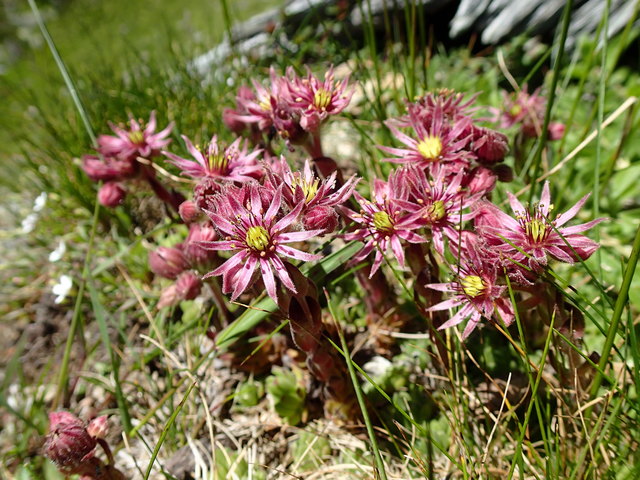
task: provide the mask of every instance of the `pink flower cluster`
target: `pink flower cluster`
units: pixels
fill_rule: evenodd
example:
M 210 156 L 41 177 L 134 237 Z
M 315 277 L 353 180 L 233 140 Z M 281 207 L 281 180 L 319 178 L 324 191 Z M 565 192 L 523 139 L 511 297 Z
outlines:
M 532 94 L 529 94 L 525 85 L 523 89 L 512 95 L 503 92 L 504 106 L 502 110 L 494 110 L 495 117 L 494 121 L 499 124 L 500 128 L 509 128 L 515 125 L 520 126 L 520 131 L 525 138 L 535 138 L 540 137 L 542 128 L 544 124 L 544 118 L 546 107 L 546 99 L 540 93 L 540 89 L 535 90 Z M 564 124 L 556 122 L 550 122 L 548 126 L 548 140 L 560 140 L 564 134 L 565 128 Z
M 158 307 L 173 305 L 181 300 L 192 299 L 200 293 L 202 285 L 200 274 L 214 268 L 201 279 L 222 275 L 222 290 L 236 299 L 260 278 L 268 295 L 277 302 L 279 284 L 295 294 L 296 288 L 288 270 L 289 259 L 311 261 L 321 257 L 288 245 L 302 243 L 316 236 L 333 232 L 338 226 L 339 218 L 336 208 L 350 197 L 356 182 L 354 177 L 338 186 L 337 171 L 321 179 L 307 159 L 302 171 L 292 170 L 285 157 L 276 157 L 260 136 L 252 135 L 246 141 L 239 137 L 229 144 L 223 144 L 215 134 L 205 147 L 196 146 L 188 137 L 182 136 L 191 160 L 166 151 L 161 151 L 183 174 L 197 180 L 192 200 L 181 203 L 179 212 L 184 222 L 190 225 L 190 233 L 186 241 L 170 247 L 161 247 L 149 254 L 150 268 L 159 275 L 176 281 L 163 291 Z M 238 110 L 226 110 L 224 116 L 225 123 L 236 133 L 251 127 L 254 134 L 275 129 L 288 141 L 302 138 L 297 132 L 306 132 L 313 136 L 315 144 L 319 145 L 320 126 L 328 117 L 343 110 L 351 96 L 346 92 L 347 80 L 336 82 L 331 69 L 322 82 L 309 72 L 301 79 L 289 68 L 285 77 L 278 77 L 271 71 L 271 85 L 268 89 L 255 82 L 256 94 L 242 87 L 238 99 Z M 219 256 L 222 251 L 234 252 L 227 260 Z
M 307 68 L 307 75 L 300 78 L 290 66 L 284 76 L 278 76 L 273 68 L 270 71 L 270 84 L 267 88 L 254 80 L 253 84 L 254 90 L 242 88 L 237 97 L 237 105 L 235 109 L 226 109 L 223 118 L 230 129 L 238 133 L 248 128 L 255 135 L 276 133 L 290 144 L 305 146 L 312 157 L 319 157 L 322 153 L 318 150 L 317 139 L 321 125 L 332 115 L 340 114 L 349 103 L 354 91 L 348 87 L 348 78 L 336 81 L 332 67 L 327 71 L 323 80 L 318 79 Z
M 84 155 L 82 168 L 93 181 L 104 182 L 98 194 L 98 199 L 102 205 L 112 208 L 120 205 L 126 196 L 127 190 L 124 185 L 125 181 L 140 178 L 147 181 L 158 196 L 167 203 L 175 207 L 180 203 L 181 198 L 178 194 L 167 191 L 158 181 L 155 177 L 155 172 L 149 165 L 139 163 L 138 158 L 150 160 L 160 155 L 161 150 L 167 146 L 171 140 L 167 138 L 173 129 L 172 123 L 159 132 L 155 132 L 157 124 L 155 112 L 151 112 L 149 121 L 145 126 L 142 121 L 130 118 L 128 128 L 122 126 L 110 125 L 115 135 L 100 135 L 97 140 L 97 155 Z
M 544 186 L 540 202 L 526 208 L 510 193 L 509 198 L 516 218 L 510 217 L 488 200 L 497 180 L 507 177 L 507 167 L 501 164 L 508 149 L 506 137 L 497 131 L 478 125 L 471 107 L 474 99 L 464 101 L 463 95 L 443 90 L 407 105 L 408 115 L 386 123 L 404 148 L 381 146 L 381 150 L 395 156 L 386 160 L 404 165 L 389 176 L 388 181 L 375 180 L 370 201 L 355 193 L 361 208 L 359 213 L 343 206 L 343 211 L 357 227 L 343 237 L 348 240 L 358 240 L 364 243 L 363 249 L 353 258 L 352 263 L 360 262 L 374 252 L 374 258 L 369 277 L 377 272 L 389 248 L 400 265 L 405 266 L 405 243 L 430 245 L 446 265 L 447 248 L 457 260 L 449 268 L 453 278 L 451 282 L 425 285 L 432 289 L 451 293 L 453 298 L 429 307 L 429 312 L 459 307 L 458 311 L 439 328 L 447 328 L 469 319 L 462 336 L 467 337 L 483 317 L 502 321 L 508 326 L 514 319 L 513 307 L 507 296 L 507 276 L 514 287 L 527 287 L 535 283 L 548 264 L 548 257 L 570 263 L 587 259 L 598 247 L 597 243 L 579 234 L 597 224 L 601 219 L 571 227 L 564 226 L 586 202 L 587 195 L 567 212 L 553 218 L 548 182 Z
M 229 182 L 222 185 L 218 191 L 206 196 L 204 212 L 219 235 L 220 240 L 199 242 L 200 246 L 209 251 L 230 251 L 235 253 L 217 268 L 207 274 L 204 278 L 221 275 L 223 279 L 223 292 L 232 294 L 233 301 L 251 285 L 255 272 L 259 271 L 267 293 L 274 301 L 278 300 L 276 278 L 287 289 L 295 293 L 296 289 L 287 269 L 287 259 L 311 261 L 321 257 L 295 248 L 287 244 L 304 242 L 316 236 L 332 232 L 339 222 L 334 208 L 349 197 L 355 185 L 355 179 L 351 179 L 339 188 L 335 189 L 335 175 L 323 180 L 314 175 L 307 160 L 303 172 L 293 172 L 284 159 L 280 158 L 271 165 L 266 165 L 267 173 L 262 182 L 253 181 L 241 183 Z

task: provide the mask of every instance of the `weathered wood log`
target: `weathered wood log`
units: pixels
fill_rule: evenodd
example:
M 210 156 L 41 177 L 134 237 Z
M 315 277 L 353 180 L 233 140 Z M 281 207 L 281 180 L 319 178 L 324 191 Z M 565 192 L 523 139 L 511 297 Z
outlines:
M 339 21 L 342 32 L 349 32 L 349 38 L 362 38 L 363 28 L 371 19 L 375 27 L 383 27 L 385 15 L 403 15 L 405 7 L 413 3 L 420 14 L 425 16 L 426 23 L 450 18 L 447 41 L 461 39 L 472 34 L 477 34 L 484 45 L 496 45 L 522 33 L 551 37 L 561 16 L 566 0 L 337 0 L 289 0 L 282 7 L 271 9 L 233 27 L 231 39 L 227 38 L 221 44 L 193 61 L 192 66 L 202 74 L 208 73 L 213 65 L 219 65 L 234 52 L 244 55 L 258 57 L 266 55 L 275 41 L 281 47 L 295 53 L 298 47 L 291 41 L 301 24 L 314 28 L 319 35 L 325 32 L 328 24 Z M 607 0 L 575 0 L 566 48 L 572 49 L 580 36 L 594 36 L 602 17 Z M 636 0 L 611 0 L 608 36 L 612 37 L 619 32 L 634 18 Z

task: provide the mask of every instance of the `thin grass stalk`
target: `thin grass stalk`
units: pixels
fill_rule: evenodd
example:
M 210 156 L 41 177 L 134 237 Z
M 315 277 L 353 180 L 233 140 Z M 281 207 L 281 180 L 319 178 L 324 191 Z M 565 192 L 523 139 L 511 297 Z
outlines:
M 407 30 L 409 48 L 408 81 L 409 79 L 408 92 L 408 98 L 411 102 L 416 94 L 416 19 L 417 15 L 416 8 L 416 2 L 411 0 L 410 4 L 405 2 L 405 19 Z
M 614 71 L 617 64 L 624 51 L 628 45 L 627 44 L 628 38 L 630 33 L 633 28 L 637 18 L 640 13 L 640 0 L 636 0 L 633 12 L 626 25 L 623 31 L 619 37 L 619 48 L 614 52 L 613 56 L 613 60 L 611 62 L 611 68 L 607 76 L 607 80 L 609 80 Z
M 232 32 L 232 23 L 229 6 L 227 0 L 219 0 L 223 11 L 223 15 L 226 33 L 227 33 L 229 44 L 233 47 L 235 43 Z
M 93 145 L 96 145 L 96 137 L 90 121 L 76 87 L 62 59 L 41 15 L 35 0 L 28 0 L 30 6 L 43 36 L 63 78 L 67 89 L 83 122 L 86 131 L 90 138 Z
M 598 106 L 597 119 L 595 169 L 593 192 L 594 204 L 594 215 L 597 219 L 599 215 L 600 189 L 600 166 L 602 162 L 602 126 L 604 119 L 605 98 L 607 57 L 608 43 L 608 23 L 611 0 L 607 0 L 602 21 L 603 27 L 602 32 L 601 69 L 600 74 L 598 94 Z M 596 252 L 597 266 L 599 271 L 600 279 L 602 279 L 602 258 L 600 248 Z M 597 225 L 594 229 L 594 237 L 598 243 L 600 239 L 600 230 Z
M 553 65 L 553 72 L 550 89 L 547 102 L 544 120 L 540 137 L 536 146 L 534 157 L 533 175 L 530 177 L 535 180 L 538 176 L 543 151 L 547 142 L 548 134 L 548 127 L 551 117 L 551 113 L 555 100 L 557 86 L 560 75 L 560 68 L 563 59 L 567 35 L 571 17 L 571 11 L 573 4 L 573 0 L 567 0 L 563 13 L 562 28 L 558 44 L 558 53 Z M 529 203 L 531 203 L 533 197 L 536 184 L 534 182 L 529 194 Z
M 87 252 L 85 256 L 83 268 L 73 313 L 72 320 L 63 356 L 56 395 L 52 405 L 53 410 L 60 404 L 63 394 L 67 390 L 68 380 L 68 372 L 72 346 L 74 337 L 81 326 L 81 319 L 80 310 L 83 299 L 86 281 L 89 275 L 89 267 L 100 209 L 100 205 L 96 198 Z M 45 25 L 35 0 L 28 0 L 42 34 L 53 56 L 84 125 L 86 131 L 94 145 L 96 144 L 96 137 L 85 108 L 81 100 L 74 83 Z
M 353 364 L 343 332 L 336 316 L 327 290 L 325 288 L 325 294 L 327 298 L 328 309 L 335 322 L 340 340 L 343 354 L 356 395 L 357 399 L 367 431 L 375 461 L 377 468 L 377 473 L 381 480 L 387 480 L 386 472 L 373 427 L 370 419 L 365 401 Z
M 105 308 L 99 298 L 97 291 L 91 282 L 88 282 L 87 286 L 91 300 L 93 311 L 97 321 L 103 346 L 107 352 L 111 362 L 112 373 L 114 378 L 116 402 L 120 412 L 123 428 L 127 431 L 131 430 L 132 426 L 131 422 L 131 418 L 121 386 L 119 379 L 119 362 L 111 344 L 109 336 Z
M 383 122 L 386 118 L 386 111 L 381 101 L 382 85 L 381 75 L 376 46 L 375 32 L 372 14 L 371 0 L 360 0 L 359 4 L 363 17 L 367 19 L 366 23 L 365 34 L 366 41 L 369 48 L 369 53 L 374 65 L 374 69 L 376 81 L 377 92 L 375 92 L 375 110 L 380 122 Z M 367 11 L 365 16 L 365 11 L 364 2 L 367 6 Z
M 85 255 L 84 263 L 73 312 L 72 320 L 67 339 L 61 366 L 56 395 L 51 409 L 55 410 L 63 398 L 62 398 L 68 387 L 69 365 L 74 338 L 81 327 L 82 322 L 81 309 L 87 280 L 89 277 L 89 269 L 97 227 L 100 208 L 100 203 L 96 200 L 93 215 L 87 251 Z
M 591 439 L 586 437 L 586 443 L 581 450 L 569 480 L 573 480 L 577 478 L 590 478 L 583 474 L 585 470 L 585 462 L 588 452 L 592 450 Z M 602 410 L 595 423 L 592 432 L 597 432 L 601 427 L 604 421 L 605 415 L 607 411 L 606 405 Z M 618 406 L 622 404 L 622 399 L 620 397 Z M 610 415 L 609 420 L 615 418 L 614 415 Z M 596 459 L 592 457 L 592 463 L 596 461 Z M 592 435 L 592 437 L 596 435 Z
M 175 420 L 182 409 L 191 392 L 197 383 L 193 382 L 180 402 L 173 411 L 161 433 L 160 437 L 154 448 L 151 458 L 144 476 L 144 480 L 148 480 L 159 451 L 175 421 Z
M 516 463 L 521 462 L 522 451 L 522 447 L 529 423 L 534 404 L 539 407 L 537 397 L 538 388 L 543 375 L 543 371 L 553 335 L 553 326 L 555 319 L 555 310 L 551 318 L 548 335 L 545 341 L 545 345 L 542 353 L 540 366 L 538 368 L 538 373 L 531 390 L 531 399 L 527 408 L 524 421 L 521 427 L 521 431 L 516 445 L 516 449 L 514 455 L 514 460 L 511 465 L 508 475 L 508 480 L 511 480 L 515 471 Z M 519 316 L 516 313 L 516 319 L 518 323 L 518 327 L 521 333 L 521 330 Z M 520 472 L 522 474 L 522 468 Z
M 623 312 L 627 304 L 630 286 L 635 273 L 637 264 L 640 256 L 640 225 L 637 230 L 632 249 L 623 276 L 623 280 L 615 304 L 610 324 L 602 351 L 601 356 L 593 383 L 590 392 L 592 398 L 596 396 L 603 380 L 603 373 L 609 361 L 615 338 L 618 331 L 620 321 Z M 587 413 L 586 417 L 590 417 Z

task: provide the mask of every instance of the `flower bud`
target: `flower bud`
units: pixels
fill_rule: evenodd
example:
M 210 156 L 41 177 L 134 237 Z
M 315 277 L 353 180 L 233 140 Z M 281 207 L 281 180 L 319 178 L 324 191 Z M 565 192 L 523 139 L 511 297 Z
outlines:
M 164 289 L 161 294 L 157 307 L 159 309 L 178 304 L 181 300 L 191 300 L 197 297 L 200 293 L 202 285 L 202 281 L 197 275 L 190 271 L 182 273 L 174 284 Z
M 82 168 L 92 181 L 105 181 L 118 180 L 133 175 L 135 172 L 134 164 L 126 160 L 119 160 L 107 157 L 104 160 L 94 155 L 84 155 Z
M 565 130 L 565 125 L 561 123 L 557 122 L 551 122 L 548 126 L 548 139 L 552 141 L 559 140 L 563 137 Z
M 216 258 L 217 254 L 215 251 L 204 248 L 199 242 L 205 242 L 217 240 L 217 233 L 213 228 L 205 225 L 195 224 L 191 224 L 189 234 L 184 244 L 184 252 L 185 256 L 192 265 L 207 265 L 212 259 Z
M 181 273 L 189 267 L 188 261 L 180 250 L 176 248 L 164 247 L 159 247 L 158 249 L 149 253 L 149 265 L 151 270 L 156 274 L 169 279 L 174 279 Z
M 317 112 L 313 112 L 309 113 L 304 113 L 300 120 L 300 125 L 305 131 L 313 133 L 317 132 L 320 127 L 322 122 L 322 118 L 320 116 Z
M 98 200 L 100 203 L 102 205 L 109 208 L 114 208 L 122 203 L 126 195 L 126 190 L 120 183 L 114 182 L 106 182 L 100 189 L 98 193 Z
M 200 210 L 197 206 L 194 201 L 185 201 L 180 204 L 179 209 L 179 213 L 181 218 L 185 224 L 190 224 L 198 221 L 202 214 Z
M 490 169 L 483 167 L 476 167 L 465 178 L 466 185 L 471 195 L 481 192 L 488 193 L 494 189 L 496 182 L 496 176 Z
M 199 276 L 189 270 L 179 276 L 176 283 L 176 289 L 179 297 L 184 300 L 191 300 L 197 297 L 200 293 L 202 285 L 202 282 Z
M 83 422 L 73 415 L 67 412 L 62 411 L 49 413 L 49 418 L 50 422 L 49 431 L 44 447 L 44 454 L 61 469 L 71 471 L 78 468 L 82 462 L 91 457 L 93 451 L 96 445 L 96 441 L 87 431 Z
M 502 133 L 492 130 L 484 128 L 477 128 L 474 132 L 473 152 L 477 155 L 478 162 L 485 164 L 491 164 L 501 162 L 509 149 L 508 144 L 508 138 Z
M 106 437 L 108 430 L 108 418 L 105 414 L 104 416 L 97 417 L 90 421 L 87 427 L 87 431 L 89 435 L 95 439 L 103 439 Z
M 338 225 L 338 216 L 332 207 L 324 206 L 315 206 L 305 213 L 303 220 L 304 227 L 308 230 L 314 230 L 319 229 L 324 230 L 324 234 L 334 232 Z

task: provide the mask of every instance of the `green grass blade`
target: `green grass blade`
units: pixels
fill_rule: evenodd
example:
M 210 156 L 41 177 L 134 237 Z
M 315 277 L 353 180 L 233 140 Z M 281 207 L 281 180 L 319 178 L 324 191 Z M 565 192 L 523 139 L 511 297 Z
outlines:
M 37 23 L 60 72 L 64 80 L 66 87 L 69 92 L 86 130 L 91 140 L 92 144 L 96 145 L 96 137 L 87 113 L 73 81 L 64 62 L 61 57 L 53 40 L 49 33 L 45 23 L 36 4 L 35 0 L 28 0 L 30 6 L 34 14 Z
M 111 347 L 111 342 L 109 336 L 107 322 L 107 314 L 103 305 L 95 288 L 91 282 L 87 282 L 87 288 L 89 292 L 93 310 L 99 329 L 102 342 L 105 349 L 111 361 L 112 372 L 114 379 L 116 400 L 121 416 L 123 427 L 126 431 L 130 431 L 132 427 L 131 422 L 131 418 L 121 386 L 119 379 L 119 362 L 114 351 Z
M 336 316 L 331 300 L 328 293 L 325 288 L 325 294 L 327 298 L 329 311 L 335 322 L 342 347 L 342 351 L 355 392 L 357 399 L 366 427 L 371 447 L 378 470 L 373 473 L 377 473 L 376 478 L 380 478 L 383 480 L 387 480 L 386 470 L 379 449 L 373 426 L 369 417 L 368 411 L 360 385 L 359 381 L 355 372 L 354 365 L 349 353 L 348 347 L 338 319 Z
M 196 385 L 194 382 L 188 389 L 183 398 L 173 411 L 161 433 L 160 437 L 154 448 L 150 461 L 144 476 L 144 480 L 148 480 L 152 469 L 160 449 L 166 438 L 172 426 L 187 400 L 191 392 Z
M 640 225 L 637 230 L 632 249 L 624 272 L 623 279 L 614 307 L 613 313 L 599 362 L 599 368 L 596 373 L 591 390 L 591 396 L 595 397 L 603 379 L 603 372 L 610 359 L 610 355 L 619 326 L 620 320 L 627 304 L 630 286 L 634 276 L 640 255 Z

